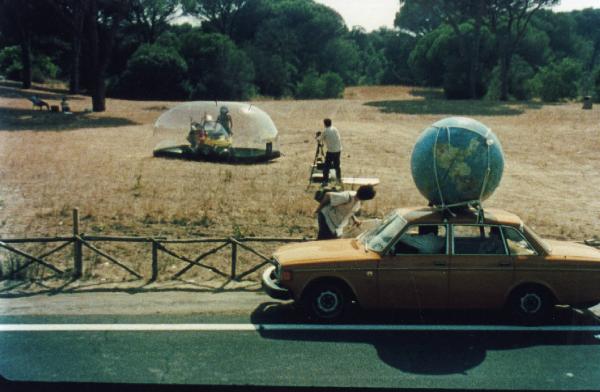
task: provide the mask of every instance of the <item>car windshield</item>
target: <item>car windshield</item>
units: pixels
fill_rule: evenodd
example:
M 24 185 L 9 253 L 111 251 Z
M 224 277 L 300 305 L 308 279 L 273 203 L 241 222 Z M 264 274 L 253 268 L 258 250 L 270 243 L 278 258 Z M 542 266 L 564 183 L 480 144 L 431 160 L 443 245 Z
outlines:
M 547 242 L 542 239 L 532 228 L 526 225 L 523 225 L 524 231 L 525 233 L 541 246 L 546 253 L 550 254 L 552 251 L 551 247 L 549 246 Z
M 387 246 L 405 226 L 407 222 L 396 210 L 386 216 L 383 220 L 380 225 L 376 226 L 369 230 L 361 234 L 358 238 L 365 245 L 367 249 L 377 252 L 383 251 Z

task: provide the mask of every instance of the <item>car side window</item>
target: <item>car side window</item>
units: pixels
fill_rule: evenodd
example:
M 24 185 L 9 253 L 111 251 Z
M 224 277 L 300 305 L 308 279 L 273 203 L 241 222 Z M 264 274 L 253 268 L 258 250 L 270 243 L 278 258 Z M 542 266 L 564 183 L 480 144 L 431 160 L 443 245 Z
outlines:
M 396 255 L 403 254 L 446 254 L 446 243 L 447 231 L 445 225 L 426 224 L 421 225 L 412 225 L 408 227 L 392 248 L 392 253 Z
M 538 253 L 535 250 L 523 235 L 523 234 L 516 229 L 511 227 L 503 227 L 503 231 L 508 247 L 509 251 L 511 255 L 533 255 Z
M 469 254 L 480 255 L 503 255 L 507 254 L 500 228 L 492 225 L 453 225 L 454 254 L 460 254 L 465 255 Z

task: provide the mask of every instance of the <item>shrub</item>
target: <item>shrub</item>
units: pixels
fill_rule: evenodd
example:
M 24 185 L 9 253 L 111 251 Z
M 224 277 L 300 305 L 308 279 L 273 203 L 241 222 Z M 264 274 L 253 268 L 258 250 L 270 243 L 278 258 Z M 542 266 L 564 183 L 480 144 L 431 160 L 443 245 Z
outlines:
M 579 63 L 571 59 L 567 58 L 558 63 L 553 63 L 541 69 L 532 81 L 532 90 L 545 102 L 556 102 L 562 99 L 569 99 L 576 98 L 578 93 L 578 83 L 582 75 L 582 68 Z
M 308 71 L 304 76 L 301 82 L 297 85 L 296 94 L 296 98 L 305 99 L 317 99 L 323 97 L 323 87 L 320 81 L 318 74 L 314 71 Z
M 12 46 L 3 48 L 0 52 L 0 72 L 8 79 L 15 80 L 19 80 L 21 77 L 21 73 L 22 67 L 20 59 L 20 50 L 18 46 Z
M 126 70 L 118 81 L 114 92 L 124 97 L 142 99 L 176 99 L 185 97 L 184 81 L 186 77 L 187 66 L 184 60 L 174 49 L 156 44 L 144 44 L 137 49 L 128 62 Z
M 296 98 L 309 99 L 338 98 L 342 96 L 344 88 L 345 87 L 342 79 L 339 75 L 333 72 L 329 72 L 319 76 L 314 70 L 306 73 L 302 81 L 297 85 Z
M 22 74 L 21 49 L 17 46 L 9 46 L 0 50 L 0 74 L 3 74 L 7 79 L 16 80 L 21 80 Z M 49 57 L 44 55 L 34 54 L 32 60 L 32 80 L 36 82 L 43 82 L 49 79 L 54 79 L 57 77 L 59 70 L 58 66 L 53 63 Z
M 320 79 L 323 86 L 323 98 L 341 98 L 343 94 L 344 88 L 344 83 L 341 77 L 337 73 L 329 72 L 322 75 Z

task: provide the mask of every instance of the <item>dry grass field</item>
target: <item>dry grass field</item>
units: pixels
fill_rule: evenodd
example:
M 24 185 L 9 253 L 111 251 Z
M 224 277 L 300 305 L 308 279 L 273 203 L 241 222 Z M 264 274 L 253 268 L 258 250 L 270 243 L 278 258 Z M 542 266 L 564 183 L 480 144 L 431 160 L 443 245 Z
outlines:
M 23 92 L 11 81 L 0 84 L 0 238 L 68 235 L 71 230 L 71 209 L 80 208 L 82 230 L 89 234 L 144 235 L 175 237 L 244 235 L 267 236 L 315 236 L 313 192 L 306 192 L 309 171 L 315 152 L 314 133 L 321 129 L 323 117 L 331 117 L 341 133 L 343 141 L 342 167 L 344 176 L 378 176 L 381 180 L 376 199 L 365 204 L 363 216 L 380 217 L 394 207 L 427 203 L 414 187 L 410 172 L 410 153 L 420 132 L 435 121 L 451 115 L 470 116 L 491 127 L 501 141 L 506 159 L 504 175 L 497 192 L 483 205 L 508 209 L 518 214 L 542 235 L 551 238 L 579 240 L 600 235 L 600 104 L 592 110 L 582 110 L 580 103 L 549 105 L 531 103 L 447 102 L 435 91 L 405 87 L 354 87 L 346 90 L 345 99 L 316 101 L 262 100 L 256 104 L 269 113 L 279 130 L 282 158 L 268 164 L 238 165 L 153 158 L 152 149 L 162 138 L 153 132 L 153 123 L 164 110 L 176 104 L 171 102 L 108 100 L 106 113 L 82 113 L 92 105 L 89 97 L 80 96 L 70 99 L 74 115 L 33 111 L 27 97 L 35 91 Z M 63 91 L 38 85 L 37 94 L 51 104 L 58 104 Z M 134 265 L 147 264 L 148 250 L 125 251 L 121 253 Z M 95 271 L 100 271 L 105 262 L 94 259 Z

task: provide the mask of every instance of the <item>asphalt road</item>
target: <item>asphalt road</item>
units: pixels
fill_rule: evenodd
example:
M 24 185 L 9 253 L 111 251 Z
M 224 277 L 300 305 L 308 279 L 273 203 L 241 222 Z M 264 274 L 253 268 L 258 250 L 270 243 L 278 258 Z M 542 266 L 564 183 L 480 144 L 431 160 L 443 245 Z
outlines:
M 7 307 L 8 300 L 0 301 L 0 376 L 12 381 L 131 383 L 282 386 L 428 388 L 441 389 L 600 389 L 600 320 L 591 312 L 577 312 L 570 309 L 558 309 L 554 320 L 542 326 L 525 327 L 509 324 L 498 314 L 466 312 L 434 312 L 356 313 L 344 324 L 324 325 L 306 324 L 290 304 L 277 303 L 254 293 L 236 293 L 244 307 L 257 304 L 252 310 L 187 314 L 147 308 L 134 314 L 120 312 L 96 314 L 92 311 L 76 313 L 78 306 L 51 315 L 51 305 L 37 311 L 23 312 L 20 306 Z M 84 298 L 92 302 L 93 295 Z M 135 299 L 145 302 L 143 296 Z

